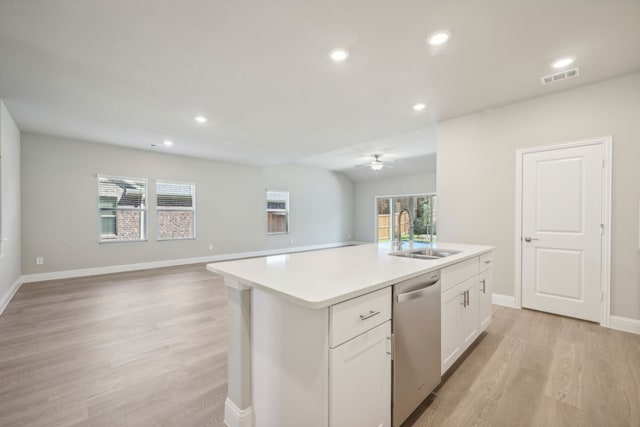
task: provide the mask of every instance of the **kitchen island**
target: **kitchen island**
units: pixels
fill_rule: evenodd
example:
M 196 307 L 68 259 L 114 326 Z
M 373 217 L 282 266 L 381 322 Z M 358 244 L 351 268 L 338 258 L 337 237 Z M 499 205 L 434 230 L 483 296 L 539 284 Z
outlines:
M 456 292 L 464 280 L 479 273 L 481 259 L 490 261 L 491 246 L 439 243 L 437 247 L 460 252 L 440 259 L 428 260 L 390 256 L 391 249 L 372 244 L 209 264 L 206 269 L 224 276 L 229 292 L 229 316 L 230 322 L 228 378 L 229 391 L 225 406 L 225 422 L 230 426 L 332 426 L 348 424 L 389 425 L 390 391 L 390 353 L 391 285 L 437 270 L 452 271 L 442 279 L 451 293 Z M 344 356 L 355 343 L 368 351 L 358 351 L 363 357 L 354 364 L 354 355 Z M 469 293 L 465 287 L 463 301 L 455 307 L 469 301 Z M 360 314 L 363 310 L 376 315 L 370 317 Z M 486 293 L 486 278 L 483 287 Z

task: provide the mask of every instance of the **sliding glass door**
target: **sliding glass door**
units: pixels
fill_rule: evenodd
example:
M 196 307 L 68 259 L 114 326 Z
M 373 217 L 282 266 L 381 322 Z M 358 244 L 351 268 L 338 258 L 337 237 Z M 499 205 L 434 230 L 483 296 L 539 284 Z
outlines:
M 437 213 L 437 200 L 434 194 L 418 194 L 416 195 L 382 196 L 376 197 L 376 221 L 377 227 L 376 240 L 380 243 L 390 242 L 397 239 L 399 235 L 404 242 L 412 239 L 419 245 L 429 245 L 437 241 L 437 231 L 436 227 Z

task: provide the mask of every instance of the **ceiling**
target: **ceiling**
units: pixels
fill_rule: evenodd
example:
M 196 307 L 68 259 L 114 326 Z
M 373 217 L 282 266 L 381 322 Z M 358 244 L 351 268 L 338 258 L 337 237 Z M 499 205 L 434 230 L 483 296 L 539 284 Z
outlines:
M 372 154 L 383 154 L 383 160 L 398 160 L 391 174 L 425 166 L 417 160 L 435 152 L 434 122 L 562 90 L 640 70 L 640 0 L 580 0 L 390 1 L 367 0 L 307 2 L 274 0 L 267 2 L 195 0 L 141 0 L 131 1 L 73 0 L 44 1 L 0 0 L 0 94 L 22 130 L 191 156 L 263 166 L 294 162 L 348 172 L 360 180 L 352 165 L 370 160 Z M 574 56 L 581 73 L 577 78 L 542 87 L 539 78 L 552 72 L 550 62 L 562 56 Z M 429 34 L 443 28 L 453 34 L 448 44 L 434 49 L 424 42 Z M 332 63 L 327 54 L 335 47 L 346 47 L 352 55 L 343 64 Z M 204 114 L 210 122 L 198 126 L 192 117 Z M 419 113 L 410 107 L 418 101 L 429 106 Z M 175 142 L 169 149 L 161 145 L 166 138 Z

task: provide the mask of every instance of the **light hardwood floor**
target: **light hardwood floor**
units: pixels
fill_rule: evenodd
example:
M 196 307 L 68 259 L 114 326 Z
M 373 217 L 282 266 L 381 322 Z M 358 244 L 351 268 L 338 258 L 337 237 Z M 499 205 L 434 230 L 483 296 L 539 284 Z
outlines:
M 599 427 L 640 426 L 640 336 L 604 328 L 594 323 L 528 310 L 517 310 L 494 305 L 492 324 L 476 344 L 454 368 L 453 374 L 447 373 L 435 395 L 414 414 L 408 425 L 419 426 L 595 426 Z
M 221 278 L 205 270 L 204 265 L 197 265 L 29 284 L 23 285 L 0 317 L 0 426 L 222 426 L 223 407 L 226 396 L 226 368 L 227 330 L 226 289 Z
M 0 318 L 0 426 L 221 426 L 226 388 L 226 347 L 227 333 L 226 290 L 220 277 L 206 271 L 202 264 L 23 285 Z M 640 336 L 607 329 L 590 323 L 527 310 L 516 310 L 495 306 L 493 324 L 429 400 L 411 418 L 406 426 L 640 426 Z

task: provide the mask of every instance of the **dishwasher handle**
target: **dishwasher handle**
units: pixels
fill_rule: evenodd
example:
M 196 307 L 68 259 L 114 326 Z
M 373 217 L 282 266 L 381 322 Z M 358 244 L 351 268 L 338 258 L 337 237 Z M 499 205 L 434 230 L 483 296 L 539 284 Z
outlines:
M 440 279 L 438 279 L 427 282 L 421 287 L 419 289 L 415 289 L 411 291 L 403 293 L 397 293 L 397 302 L 399 303 L 419 298 L 426 294 L 429 288 L 439 283 Z

